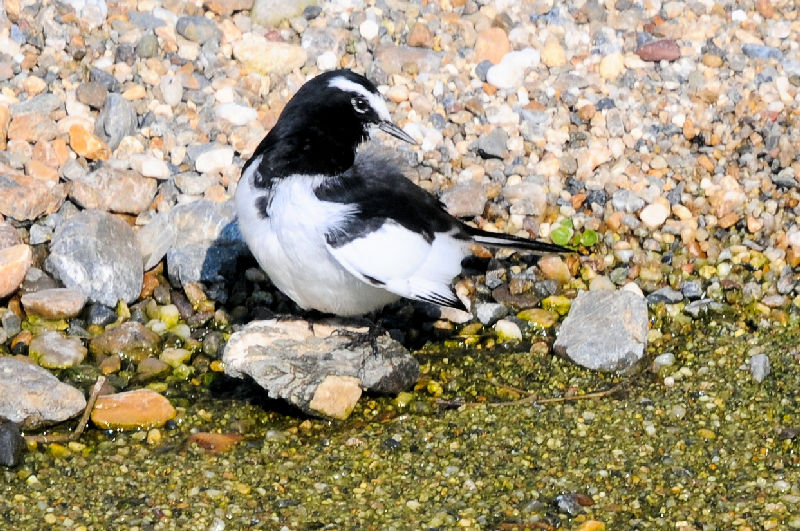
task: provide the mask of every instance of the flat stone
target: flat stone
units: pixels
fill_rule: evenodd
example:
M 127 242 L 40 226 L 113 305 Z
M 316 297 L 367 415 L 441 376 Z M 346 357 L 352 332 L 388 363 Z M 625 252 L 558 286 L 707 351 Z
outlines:
M 48 141 L 53 140 L 59 133 L 56 123 L 46 115 L 39 113 L 28 113 L 17 116 L 10 121 L 7 131 L 7 136 L 8 140 L 22 140 L 27 142 Z
M 110 214 L 95 210 L 87 210 L 72 216 L 56 230 L 50 248 L 50 254 L 45 262 L 46 269 L 62 281 L 65 286 L 82 292 L 91 302 L 98 302 L 114 307 L 120 299 L 131 302 L 137 298 L 141 290 L 143 274 L 142 257 L 137 247 L 133 231 L 124 221 Z
M 56 95 L 51 93 L 43 93 L 24 101 L 10 105 L 9 110 L 12 118 L 21 115 L 31 113 L 38 113 L 47 115 L 56 110 L 64 105 L 60 98 Z
M 104 166 L 73 181 L 69 196 L 82 208 L 123 213 L 138 214 L 146 210 L 151 204 L 156 195 L 157 187 L 157 181 L 151 178 L 145 177 L 134 171 L 116 169 L 109 166 Z
M 33 429 L 62 422 L 81 413 L 87 405 L 82 391 L 61 382 L 47 370 L 37 365 L 10 357 L 0 357 L 0 416 L 18 424 L 24 429 Z
M 181 35 L 191 41 L 202 44 L 211 40 L 218 41 L 221 36 L 221 32 L 214 21 L 201 15 L 189 16 L 179 18 L 176 23 L 176 31 Z
M 680 46 L 672 39 L 662 39 L 645 44 L 639 47 L 636 51 L 637 55 L 644 61 L 650 61 L 654 62 L 663 60 L 674 61 L 681 57 Z
M 162 427 L 167 421 L 175 417 L 176 411 L 167 398 L 157 392 L 147 389 L 139 389 L 131 391 L 101 396 L 97 400 L 91 413 L 91 420 L 98 427 L 102 429 L 119 429 L 123 430 L 146 429 Z
M 440 196 L 440 201 L 444 204 L 447 211 L 452 215 L 456 217 L 471 217 L 481 215 L 484 211 L 488 198 L 488 186 L 484 184 L 475 182 L 466 182 L 457 184 L 443 191 Z
M 101 139 L 88 131 L 79 124 L 75 124 L 70 127 L 69 133 L 70 137 L 70 145 L 77 154 L 91 160 L 105 160 L 110 157 L 111 151 L 108 145 Z
M 318 0 L 254 0 L 251 15 L 253 22 L 269 27 L 275 27 L 283 20 L 289 19 L 301 15 L 306 7 L 317 4 Z
M 50 319 L 63 319 L 75 317 L 80 313 L 86 302 L 86 298 L 84 294 L 77 290 L 66 288 L 52 288 L 31 293 L 27 293 L 20 298 L 26 313 L 37 315 Z
M 433 34 L 427 24 L 421 22 L 417 22 L 410 31 L 407 37 L 407 45 L 414 47 L 420 47 L 431 48 L 433 45 Z
M 56 331 L 46 331 L 32 339 L 29 346 L 29 356 L 41 366 L 50 369 L 63 369 L 75 366 L 85 359 L 87 351 L 79 337 L 67 337 Z
M 334 333 L 337 324 L 315 324 L 312 332 L 306 321 L 254 321 L 232 336 L 225 347 L 223 358 L 226 374 L 236 377 L 250 376 L 273 397 L 284 399 L 309 414 L 342 419 L 348 416 L 360 396 L 362 387 L 375 392 L 394 394 L 413 386 L 419 375 L 419 364 L 402 346 L 387 335 L 380 336 L 377 341 L 378 351 L 374 354 L 368 341 L 364 346 L 348 346 L 350 339 Z M 352 329 L 353 333 L 365 331 Z
M 137 321 L 127 321 L 119 326 L 108 329 L 90 341 L 89 350 L 94 356 L 119 354 L 122 358 L 138 363 L 156 353 L 160 347 L 161 339 L 159 335 Z
M 78 100 L 82 103 L 96 109 L 102 109 L 108 96 L 108 91 L 102 83 L 95 81 L 88 81 L 78 86 L 75 94 Z
M 682 301 L 684 298 L 684 293 L 679 290 L 676 290 L 668 286 L 667 286 L 650 293 L 647 297 L 647 302 L 650 304 L 656 304 L 662 302 L 669 304 L 673 304 Z
M 627 290 L 613 291 L 600 291 L 581 291 L 572 303 L 568 314 L 561 326 L 554 348 L 557 353 L 584 367 L 595 370 L 612 371 L 625 371 L 631 368 L 643 357 L 646 346 L 649 322 L 646 299 Z
M 41 216 L 55 212 L 60 208 L 67 194 L 67 187 L 64 183 L 54 185 L 46 181 L 29 178 L 25 176 L 16 174 L 0 174 L 0 214 L 19 221 L 33 220 Z
M 307 59 L 307 52 L 302 46 L 281 42 L 269 41 L 261 35 L 253 34 L 247 34 L 233 45 L 233 55 L 248 71 L 266 75 L 270 74 L 285 75 L 303 66 Z
M 4 222 L 0 222 L 0 250 L 16 245 L 24 243 L 17 230 L 17 229 Z
M 219 171 L 229 167 L 232 163 L 234 153 L 233 149 L 227 146 L 213 145 L 198 155 L 195 161 L 195 167 L 198 172 L 203 173 Z
M 16 291 L 22 283 L 29 268 L 32 262 L 32 251 L 29 245 L 23 244 L 18 244 L 4 249 L 0 249 L 0 299 L 4 298 Z

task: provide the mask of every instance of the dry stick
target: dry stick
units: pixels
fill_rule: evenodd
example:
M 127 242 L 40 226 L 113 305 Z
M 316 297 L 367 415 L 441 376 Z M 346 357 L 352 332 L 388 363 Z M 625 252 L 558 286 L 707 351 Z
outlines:
M 77 440 L 81 435 L 85 429 L 97 398 L 106 379 L 103 375 L 99 376 L 92 389 L 84 411 L 75 429 L 69 433 L 60 433 L 49 435 L 27 435 L 24 437 L 27 443 L 41 443 L 66 442 Z

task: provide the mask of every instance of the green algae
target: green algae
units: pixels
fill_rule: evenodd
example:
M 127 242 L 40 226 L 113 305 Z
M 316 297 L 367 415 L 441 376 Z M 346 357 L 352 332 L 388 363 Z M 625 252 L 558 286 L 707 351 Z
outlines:
M 687 525 L 697 529 L 800 528 L 800 462 L 797 454 L 800 423 L 796 391 L 800 386 L 798 331 L 780 328 L 752 330 L 742 323 L 708 321 L 665 327 L 649 348 L 649 357 L 672 351 L 675 361 L 654 374 L 647 370 L 631 377 L 588 372 L 547 352 L 539 343 L 448 349 L 437 343 L 417 353 L 423 369 L 418 388 L 399 397 L 363 397 L 347 422 L 306 419 L 250 389 L 210 372 L 212 385 L 172 378 L 163 391 L 180 411 L 175 423 L 152 438 L 133 432 L 113 433 L 92 429 L 83 434 L 81 451 L 32 449 L 18 469 L 2 471 L 0 510 L 11 529 L 38 529 L 48 523 L 75 528 L 205 528 L 224 524 L 227 529 L 320 528 L 524 528 L 528 523 L 572 530 L 589 518 L 604 522 L 608 529 L 659 529 Z M 187 442 L 197 430 L 241 434 L 246 439 L 224 454 L 211 454 Z M 577 396 L 623 383 L 623 392 L 607 398 L 544 404 L 533 401 L 492 405 L 531 397 Z M 769 355 L 773 372 L 759 385 L 746 368 L 750 356 L 762 352 Z M 554 501 L 561 494 L 574 494 L 587 501 L 574 515 L 563 512 Z

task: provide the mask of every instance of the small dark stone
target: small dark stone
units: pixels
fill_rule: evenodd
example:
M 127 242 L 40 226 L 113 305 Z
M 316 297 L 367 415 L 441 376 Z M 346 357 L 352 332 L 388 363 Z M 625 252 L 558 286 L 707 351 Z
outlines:
M 592 204 L 596 204 L 600 206 L 604 206 L 608 199 L 606 192 L 602 189 L 598 190 L 590 190 L 587 192 L 586 203 L 590 205 Z
M 192 305 L 184 294 L 176 290 L 171 290 L 171 299 L 173 304 L 177 307 L 182 319 L 186 320 L 190 318 L 194 312 Z
M 699 298 L 703 295 L 702 282 L 695 280 L 693 281 L 686 281 L 682 283 L 680 287 L 681 291 L 686 298 L 695 299 Z
M 154 289 L 153 293 L 153 297 L 158 304 L 163 305 L 171 304 L 172 302 L 169 288 L 163 285 L 159 285 Z
M 650 293 L 647 297 L 648 304 L 656 304 L 662 302 L 669 304 L 680 302 L 684 297 L 683 293 L 668 286 L 667 286 Z
M 26 448 L 26 444 L 24 439 L 21 434 L 19 426 L 15 423 L 1 418 L 0 423 L 0 465 L 8 467 L 14 467 L 18 465 Z
M 136 54 L 133 46 L 129 44 L 121 44 L 116 48 L 115 53 L 115 62 L 119 63 L 122 62 L 132 66 L 136 59 Z
M 118 92 L 120 89 L 120 84 L 113 76 L 98 68 L 94 67 L 90 71 L 90 80 L 101 83 L 109 92 Z
M 608 98 L 603 98 L 597 101 L 596 110 L 599 111 L 610 109 L 612 109 L 616 107 L 615 103 L 612 99 Z
M 174 420 L 169 420 L 164 424 L 164 428 L 171 431 L 177 429 L 178 425 L 176 421 Z
M 306 20 L 312 20 L 316 18 L 321 14 L 322 10 L 321 6 L 315 5 L 308 5 L 304 10 L 302 14 Z
M 104 84 L 98 81 L 91 81 L 79 85 L 76 90 L 76 96 L 79 101 L 93 108 L 98 109 L 102 108 L 106 100 L 108 92 Z
M 486 82 L 486 78 L 488 70 L 493 66 L 492 62 L 488 60 L 482 60 L 475 68 L 475 74 L 482 82 Z
M 205 354 L 212 357 L 217 358 L 220 353 L 220 349 L 224 343 L 224 337 L 222 333 L 218 331 L 211 331 L 203 339 L 202 347 Z
M 382 448 L 389 451 L 393 451 L 397 450 L 401 448 L 401 443 L 395 439 L 390 437 L 384 440 L 381 445 Z

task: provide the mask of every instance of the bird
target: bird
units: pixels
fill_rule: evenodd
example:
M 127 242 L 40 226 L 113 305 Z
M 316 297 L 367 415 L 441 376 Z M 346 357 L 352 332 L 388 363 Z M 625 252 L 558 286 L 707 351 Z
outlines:
M 415 140 L 392 121 L 387 104 L 374 84 L 362 75 L 346 68 L 318 74 L 301 86 L 285 106 L 275 124 L 244 165 L 234 197 L 240 230 L 250 251 L 275 286 L 303 309 L 344 317 L 364 316 L 402 298 L 467 310 L 453 289 L 452 280 L 462 271 L 462 261 L 471 255 L 472 244 L 548 253 L 570 252 L 567 248 L 552 243 L 477 229 L 449 214 L 438 199 L 410 181 L 394 159 L 359 148 L 377 129 L 413 145 Z

